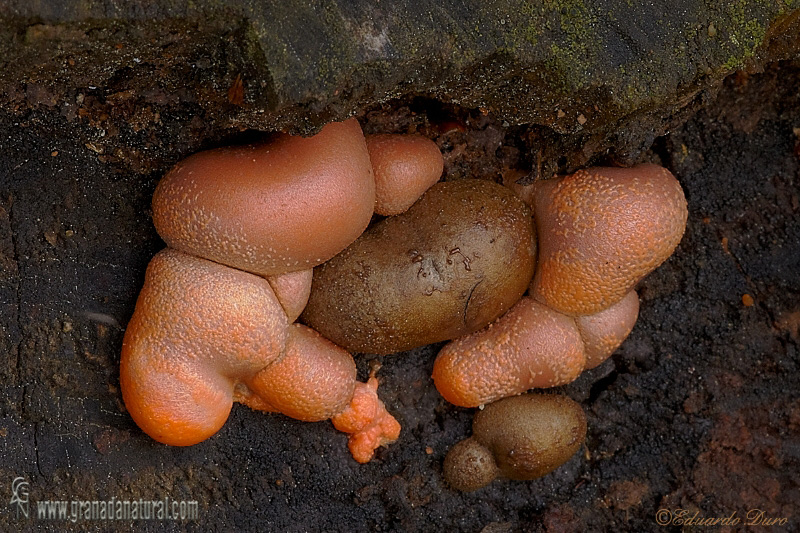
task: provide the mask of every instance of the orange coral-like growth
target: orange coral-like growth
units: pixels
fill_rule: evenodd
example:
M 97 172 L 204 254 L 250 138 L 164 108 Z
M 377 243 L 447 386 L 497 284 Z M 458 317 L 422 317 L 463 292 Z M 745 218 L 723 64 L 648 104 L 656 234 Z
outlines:
M 365 463 L 370 461 L 378 447 L 395 441 L 399 436 L 401 427 L 394 417 L 387 412 L 383 403 L 377 396 L 378 380 L 372 375 L 366 383 L 357 383 L 350 405 L 338 415 L 333 417 L 332 421 L 337 430 L 350 434 L 348 446 L 353 457 L 360 463 Z

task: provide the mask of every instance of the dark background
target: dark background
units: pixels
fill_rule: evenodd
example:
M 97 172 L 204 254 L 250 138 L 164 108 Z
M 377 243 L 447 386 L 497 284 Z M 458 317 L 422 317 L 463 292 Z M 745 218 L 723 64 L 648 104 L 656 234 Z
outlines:
M 454 493 L 441 480 L 441 462 L 448 448 L 469 433 L 471 411 L 450 406 L 439 397 L 429 377 L 438 345 L 382 358 L 380 395 L 404 427 L 401 438 L 366 465 L 357 465 L 347 453 L 346 438 L 327 423 L 304 423 L 235 406 L 229 421 L 216 437 L 190 448 L 170 448 L 150 440 L 127 417 L 118 389 L 119 347 L 150 257 L 163 246 L 150 223 L 149 200 L 161 171 L 142 176 L 107 161 L 83 142 L 84 122 L 33 111 L 24 116 L 0 113 L 0 238 L 1 394 L 0 399 L 0 478 L 6 500 L 14 476 L 24 476 L 30 484 L 30 501 L 53 499 L 164 498 L 198 500 L 201 518 L 195 523 L 137 523 L 150 529 L 226 530 L 258 527 L 262 531 L 541 531 L 660 530 L 655 515 L 660 508 L 699 510 L 702 516 L 744 516 L 753 507 L 790 522 L 771 531 L 797 531 L 800 494 L 800 150 L 800 65 L 772 64 L 761 74 L 731 76 L 715 101 L 655 144 L 641 159 L 660 162 L 675 172 L 686 192 L 690 213 L 686 234 L 674 255 L 640 285 L 641 314 L 632 335 L 611 359 L 561 391 L 582 403 L 590 419 L 586 446 L 559 471 L 533 482 L 500 481 L 470 494 Z M 381 105 L 360 115 L 366 131 L 419 131 L 435 138 L 445 154 L 447 177 L 493 177 L 530 162 L 525 128 L 505 126 L 488 115 L 418 98 Z M 3 506 L 0 521 L 6 528 L 37 525 L 37 520 L 17 521 L 13 506 Z M 357 357 L 362 378 L 367 374 L 370 357 Z M 103 524 L 79 523 L 78 529 L 108 528 Z M 754 298 L 752 307 L 742 303 L 745 293 Z
M 800 531 L 800 36 L 798 1 L 636 3 L 608 0 L 577 2 L 406 2 L 237 0 L 232 2 L 155 0 L 128 4 L 102 0 L 11 0 L 0 3 L 0 530 L 445 531 L 486 532 L 679 531 L 678 509 L 703 518 L 739 517 L 731 531 L 747 530 L 747 512 L 760 508 L 769 519 L 787 519 L 768 531 Z M 163 246 L 150 221 L 150 198 L 157 182 L 174 163 L 197 150 L 255 139 L 276 128 L 305 133 L 355 112 L 366 132 L 417 132 L 436 140 L 445 157 L 445 179 L 518 177 L 545 178 L 587 165 L 655 162 L 670 168 L 684 187 L 689 205 L 688 230 L 672 258 L 640 284 L 641 316 L 631 336 L 611 359 L 559 391 L 581 403 L 589 418 L 586 445 L 561 469 L 535 482 L 498 481 L 469 495 L 451 491 L 441 479 L 441 463 L 449 447 L 469 434 L 472 412 L 442 401 L 429 378 L 438 345 L 380 359 L 381 398 L 403 426 L 402 436 L 367 465 L 355 464 L 330 422 L 310 424 L 236 407 L 218 435 L 192 448 L 169 448 L 146 437 L 127 416 L 118 387 L 119 350 L 149 259 Z M 173 499 L 199 501 L 200 519 L 188 522 L 67 523 L 17 519 L 10 483 L 19 475 L 29 482 L 31 509 L 41 500 Z M 376 357 L 356 356 L 362 381 Z

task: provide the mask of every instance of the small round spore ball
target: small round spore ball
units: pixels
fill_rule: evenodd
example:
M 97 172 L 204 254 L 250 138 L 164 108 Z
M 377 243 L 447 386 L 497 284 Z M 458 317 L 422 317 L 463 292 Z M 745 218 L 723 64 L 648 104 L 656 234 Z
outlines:
M 452 448 L 445 459 L 444 471 L 445 479 L 455 490 L 470 491 L 485 486 L 497 476 L 517 480 L 531 480 L 548 474 L 563 464 L 575 454 L 585 439 L 587 428 L 585 415 L 579 404 L 564 396 L 540 394 L 526 394 L 509 398 L 490 404 L 476 414 L 473 421 L 473 436 L 461 442 Z
M 444 460 L 443 471 L 445 478 L 452 488 L 462 491 L 472 491 L 487 485 L 500 474 L 494 457 L 491 451 L 474 438 L 470 437 L 459 442 L 449 451 Z

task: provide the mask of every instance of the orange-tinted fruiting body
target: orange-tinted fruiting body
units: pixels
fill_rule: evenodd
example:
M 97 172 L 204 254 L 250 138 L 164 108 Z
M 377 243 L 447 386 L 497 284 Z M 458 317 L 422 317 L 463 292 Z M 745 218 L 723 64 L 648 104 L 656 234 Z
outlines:
M 366 141 L 374 173 L 376 191 L 375 212 L 382 215 L 396 215 L 405 211 L 431 186 L 439 180 L 443 171 L 443 157 L 436 144 L 432 140 L 419 135 L 379 134 L 367 137 Z
M 517 169 L 509 169 L 503 173 L 503 185 L 508 188 L 524 202 L 528 206 L 533 210 L 534 202 L 535 182 L 525 185 L 518 183 L 522 179 L 527 177 L 530 174 Z
M 304 270 L 273 276 L 267 278 L 270 285 L 274 291 L 286 314 L 289 322 L 294 322 L 300 315 L 305 307 L 308 300 L 311 288 L 313 269 Z
M 215 149 L 198 153 L 177 164 L 159 183 L 153 196 L 153 218 L 157 231 L 170 247 L 247 271 L 263 275 L 272 275 L 310 268 L 327 260 L 353 242 L 367 226 L 371 218 L 375 201 L 375 186 L 369 156 L 360 126 L 354 118 L 344 122 L 327 124 L 317 135 L 306 138 L 281 134 L 267 143 Z
M 638 317 L 639 305 L 639 300 L 636 292 L 632 290 L 621 300 L 607 309 L 593 315 L 583 316 L 574 318 L 584 343 L 587 369 L 596 367 L 608 358 L 621 344 L 628 336 L 632 330 Z
M 173 445 L 191 445 L 210 437 L 225 423 L 232 405 L 234 388 L 237 383 L 270 365 L 281 357 L 286 342 L 288 325 L 285 314 L 268 282 L 264 278 L 167 248 L 150 261 L 134 313 L 126 329 L 121 356 L 120 383 L 126 407 L 140 428 L 157 441 Z
M 254 408 L 279 412 L 296 419 L 307 421 L 318 421 L 325 420 L 345 410 L 353 397 L 356 381 L 356 366 L 350 354 L 326 339 L 310 328 L 299 324 L 289 326 L 289 333 L 283 358 L 262 370 L 246 383 L 248 387 L 261 403 L 243 402 Z
M 585 360 L 582 340 L 573 319 L 555 311 L 529 297 L 524 297 L 499 319 L 480 331 L 452 341 L 441 350 L 434 364 L 433 377 L 437 389 L 448 402 L 464 407 L 475 407 L 537 387 L 552 387 L 573 381 L 584 368 Z
M 635 291 L 631 291 L 621 301 L 595 315 L 571 317 L 549 308 L 527 295 L 501 318 L 484 329 L 469 336 L 455 340 L 442 349 L 434 364 L 433 377 L 436 387 L 445 399 L 459 406 L 473 407 L 518 394 L 530 389 L 556 386 L 571 382 L 586 368 L 593 368 L 607 359 L 629 335 L 638 317 L 639 302 Z
M 540 244 L 538 265 L 530 290 L 536 299 L 556 310 L 574 316 L 598 313 L 619 301 L 646 275 L 666 260 L 678 244 L 684 231 L 687 218 L 687 206 L 681 186 L 668 170 L 652 164 L 643 164 L 630 168 L 590 168 L 559 179 L 541 181 L 536 184 L 534 212 Z
M 377 396 L 378 380 L 373 376 L 365 383 L 356 382 L 356 388 L 349 406 L 341 413 L 332 418 L 332 422 L 337 430 L 350 434 L 348 445 L 350 451 L 355 460 L 362 464 L 368 462 L 372 459 L 375 450 L 380 446 L 393 442 L 399 437 L 401 427 L 397 421 L 387 412 L 383 403 Z

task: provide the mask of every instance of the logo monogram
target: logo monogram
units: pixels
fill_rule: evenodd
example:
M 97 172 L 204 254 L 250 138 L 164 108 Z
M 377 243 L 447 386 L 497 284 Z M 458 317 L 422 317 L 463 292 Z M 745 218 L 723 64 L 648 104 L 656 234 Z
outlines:
M 25 518 L 29 517 L 28 483 L 23 477 L 16 477 L 12 482 L 12 494 L 10 502 L 10 505 L 17 504 L 17 518 L 19 518 L 21 512 Z

